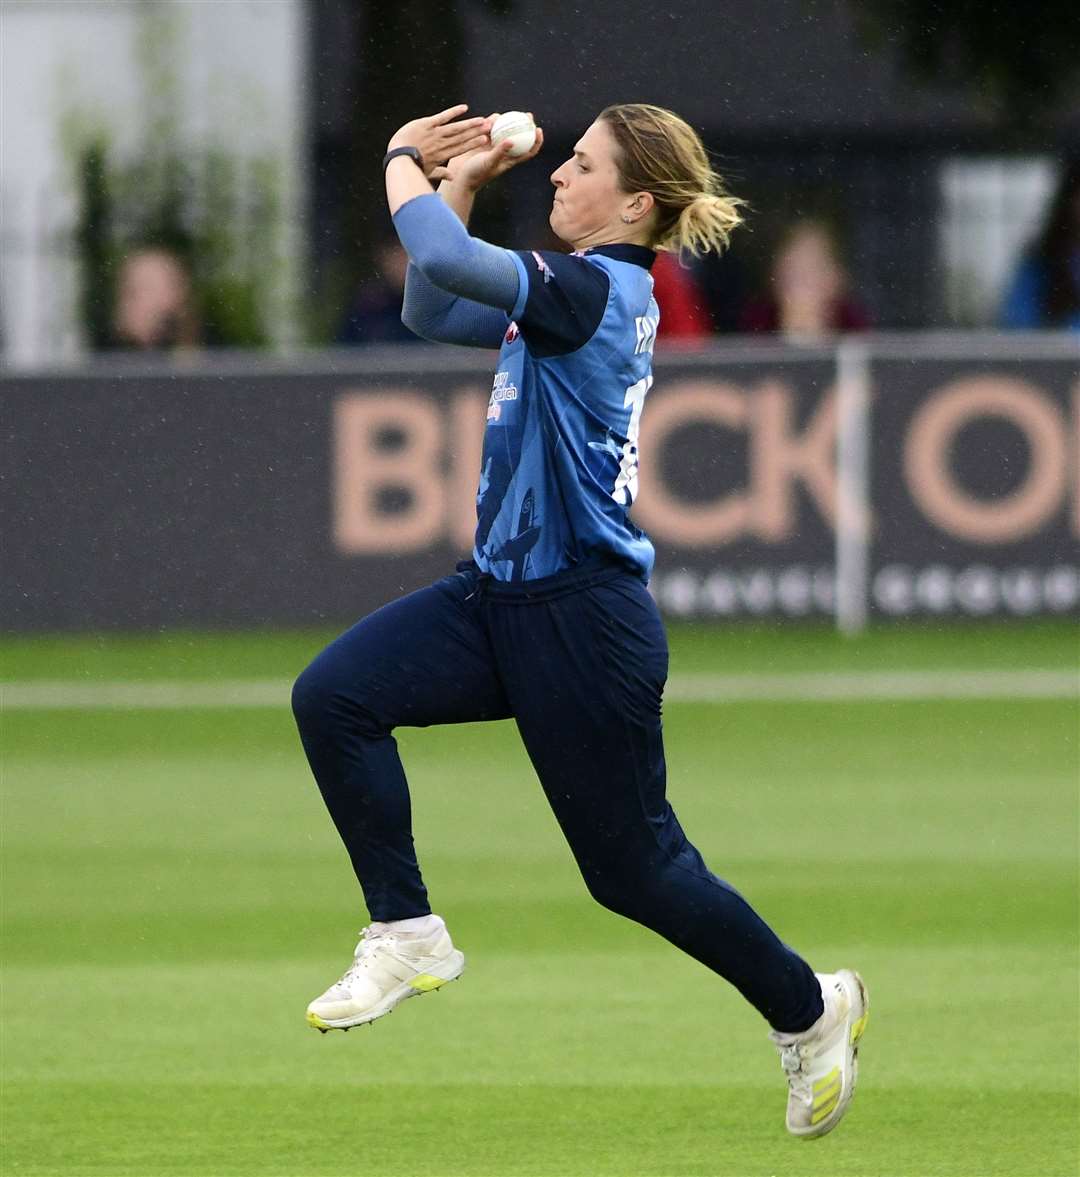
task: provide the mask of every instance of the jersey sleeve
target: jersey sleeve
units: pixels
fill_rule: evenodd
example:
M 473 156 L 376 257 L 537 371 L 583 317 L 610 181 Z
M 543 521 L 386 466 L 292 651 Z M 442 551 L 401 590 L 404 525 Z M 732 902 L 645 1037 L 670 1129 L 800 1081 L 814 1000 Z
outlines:
M 515 251 L 513 255 L 521 267 L 523 280 L 517 303 L 511 314 L 529 351 L 539 357 L 569 354 L 582 346 L 596 333 L 607 307 L 610 281 L 605 271 L 582 258 L 550 251 Z
M 406 327 L 422 339 L 468 346 L 497 349 L 500 345 L 510 320 L 505 311 L 445 291 L 432 284 L 411 261 L 407 270 L 401 318 Z
M 401 242 L 418 272 L 432 285 L 450 293 L 507 312 L 518 309 L 523 292 L 524 272 L 520 259 L 510 251 L 471 236 L 459 218 L 436 193 L 429 193 L 414 198 L 400 207 L 393 217 L 393 222 Z

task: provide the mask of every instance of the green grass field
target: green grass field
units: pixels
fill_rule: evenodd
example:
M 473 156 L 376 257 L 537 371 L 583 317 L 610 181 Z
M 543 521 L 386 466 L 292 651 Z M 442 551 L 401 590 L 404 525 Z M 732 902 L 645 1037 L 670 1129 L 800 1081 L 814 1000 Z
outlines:
M 841 1129 L 821 1142 L 794 1142 L 783 1131 L 784 1084 L 765 1026 L 730 988 L 651 934 L 590 904 L 510 723 L 399 733 L 413 789 L 417 839 L 433 901 L 470 959 L 465 978 L 362 1031 L 321 1036 L 304 1025 L 304 1005 L 344 969 L 365 916 L 349 868 L 305 766 L 287 709 L 9 710 L 3 716 L 3 1174 L 128 1175 L 582 1175 L 1074 1177 L 1077 1172 L 1077 968 L 1078 708 L 1075 700 L 669 703 L 666 718 L 671 800 L 701 851 L 818 969 L 855 965 L 867 979 L 873 1004 L 858 1095 Z M 852 642 L 824 630 L 676 630 L 672 671 L 1077 668 L 1076 630 L 1039 627 L 880 631 Z M 3 641 L 4 679 L 203 679 L 294 675 L 329 635 L 297 634 Z

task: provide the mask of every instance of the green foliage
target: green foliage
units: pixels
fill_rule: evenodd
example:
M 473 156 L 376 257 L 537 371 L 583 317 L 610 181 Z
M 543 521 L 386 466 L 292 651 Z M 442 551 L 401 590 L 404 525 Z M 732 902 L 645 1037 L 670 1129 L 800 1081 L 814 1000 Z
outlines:
M 94 348 L 106 347 L 110 332 L 110 309 L 114 300 L 112 247 L 112 203 L 106 171 L 106 148 L 103 140 L 95 139 L 84 150 L 81 161 L 80 176 L 81 200 L 76 232 L 76 240 L 81 266 L 80 310 L 86 336 Z
M 189 143 L 179 131 L 181 96 L 174 55 L 184 13 L 177 5 L 148 5 L 140 10 L 135 49 L 143 133 L 139 150 L 121 159 L 106 130 L 82 113 L 68 112 L 62 121 L 64 137 L 75 167 L 79 208 L 77 241 L 81 278 L 80 305 L 85 334 L 95 349 L 110 346 L 118 269 L 127 253 L 146 246 L 165 249 L 178 257 L 191 277 L 196 316 L 207 341 L 222 346 L 259 346 L 269 343 L 272 302 L 280 294 L 283 180 L 279 163 L 270 156 L 237 158 L 220 143 Z
M 275 163 L 269 160 L 236 162 L 220 148 L 142 156 L 125 163 L 112 163 L 105 139 L 97 138 L 83 149 L 80 170 L 80 208 L 78 242 L 82 276 L 81 308 L 87 337 L 96 348 L 109 346 L 116 275 L 125 255 L 140 247 L 160 247 L 177 255 L 191 275 L 197 314 L 209 341 L 227 346 L 259 346 L 269 342 L 267 294 L 275 288 L 276 243 L 280 230 L 280 177 Z

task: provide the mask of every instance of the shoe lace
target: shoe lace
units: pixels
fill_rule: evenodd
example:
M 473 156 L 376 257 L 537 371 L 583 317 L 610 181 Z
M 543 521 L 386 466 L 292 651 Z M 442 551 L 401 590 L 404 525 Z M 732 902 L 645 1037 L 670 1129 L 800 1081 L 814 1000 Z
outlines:
M 354 951 L 354 959 L 340 980 L 339 984 L 346 984 L 360 973 L 366 969 L 377 951 L 382 948 L 388 947 L 395 939 L 392 933 L 383 930 L 365 926 L 360 933 L 360 939 Z
M 813 1048 L 803 1042 L 786 1040 L 781 1035 L 773 1034 L 772 1039 L 779 1049 L 781 1065 L 785 1073 L 792 1094 L 806 1104 L 812 1104 L 812 1089 L 809 1068 L 814 1053 Z

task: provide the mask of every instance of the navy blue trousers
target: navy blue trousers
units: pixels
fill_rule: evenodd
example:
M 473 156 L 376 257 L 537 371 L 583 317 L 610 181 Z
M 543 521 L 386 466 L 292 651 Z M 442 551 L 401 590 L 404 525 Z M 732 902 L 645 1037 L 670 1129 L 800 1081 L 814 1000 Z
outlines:
M 293 706 L 303 745 L 321 793 L 352 861 L 373 921 L 388 921 L 424 915 L 431 910 L 414 851 L 408 787 L 393 735 L 393 728 L 513 718 L 590 894 L 604 907 L 647 926 L 733 984 L 777 1030 L 798 1031 L 811 1025 L 822 1012 L 820 989 L 809 966 L 779 939 L 734 888 L 710 872 L 667 803 L 660 706 L 668 662 L 666 637 L 655 604 L 641 580 L 617 566 L 605 565 L 518 585 L 502 585 L 465 566 L 456 574 L 387 605 L 352 627 L 316 657 L 294 685 Z

